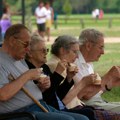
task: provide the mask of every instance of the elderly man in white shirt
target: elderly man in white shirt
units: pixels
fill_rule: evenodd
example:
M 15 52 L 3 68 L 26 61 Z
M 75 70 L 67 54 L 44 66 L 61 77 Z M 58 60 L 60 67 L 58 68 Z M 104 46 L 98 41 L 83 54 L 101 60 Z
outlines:
M 94 70 L 92 62 L 97 61 L 98 61 L 101 55 L 104 54 L 104 37 L 102 33 L 94 29 L 85 29 L 87 30 L 83 30 L 79 38 L 80 44 L 80 50 L 79 57 L 75 62 L 79 69 L 79 71 L 74 78 L 74 80 L 76 83 L 83 78 L 83 77 L 92 73 L 94 73 Z M 83 91 L 78 94 L 78 98 L 82 99 L 85 103 L 86 105 L 95 106 L 102 108 L 106 110 L 110 110 L 114 112 L 119 112 L 120 110 L 120 104 L 119 102 L 115 103 L 107 102 L 102 99 L 101 94 L 107 90 L 108 91 L 110 91 L 111 88 L 116 86 L 118 85 L 119 87 L 120 83 L 120 66 L 115 66 L 111 68 L 109 72 L 105 74 L 100 85 L 92 85 L 88 87 L 85 88 L 84 91 Z M 110 79 L 105 79 L 108 78 Z M 116 71 L 118 72 L 115 72 Z M 72 105 L 72 102 L 71 103 Z

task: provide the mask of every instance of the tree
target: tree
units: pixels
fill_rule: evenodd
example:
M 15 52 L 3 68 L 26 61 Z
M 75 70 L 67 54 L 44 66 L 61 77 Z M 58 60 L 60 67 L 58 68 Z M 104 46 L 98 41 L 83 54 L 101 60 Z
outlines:
M 64 6 L 63 7 L 63 11 L 65 14 L 65 21 L 67 24 L 67 21 L 69 17 L 72 12 L 72 7 L 69 0 L 65 0 Z

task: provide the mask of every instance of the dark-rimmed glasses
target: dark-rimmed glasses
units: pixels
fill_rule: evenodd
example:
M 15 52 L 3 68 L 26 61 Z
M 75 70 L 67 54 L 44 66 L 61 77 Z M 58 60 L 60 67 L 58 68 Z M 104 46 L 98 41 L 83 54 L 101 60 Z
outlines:
M 78 55 L 80 51 L 78 50 L 74 50 L 70 49 L 74 54 Z
M 25 42 L 19 39 L 16 40 L 19 41 L 23 46 L 25 48 L 29 47 L 30 43 L 29 42 Z
M 49 48 L 42 48 L 44 49 L 32 50 L 30 51 L 41 51 L 43 53 L 48 53 L 49 52 Z

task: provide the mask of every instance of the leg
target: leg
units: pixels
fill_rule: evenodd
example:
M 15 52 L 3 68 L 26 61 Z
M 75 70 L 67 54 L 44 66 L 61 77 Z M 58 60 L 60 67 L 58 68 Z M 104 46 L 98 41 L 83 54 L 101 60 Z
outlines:
M 74 113 L 70 112 L 72 113 L 68 112 L 59 112 L 65 115 L 68 115 L 74 118 L 74 120 L 89 120 L 88 117 L 85 116 L 80 114 Z
M 74 113 L 64 112 L 59 111 L 52 107 L 48 105 L 43 101 L 41 99 L 40 103 L 50 112 L 46 113 L 44 112 L 35 104 L 32 105 L 28 108 L 23 110 L 25 111 L 34 113 L 37 119 L 38 120 L 51 120 L 49 119 L 56 120 L 90 120 L 88 118 L 82 115 Z
M 68 112 L 78 113 L 86 116 L 91 120 L 96 120 L 96 117 L 94 111 L 90 108 L 82 107 L 84 108 L 79 108 L 81 109 L 77 108 L 73 109 L 75 108 L 72 109 L 68 109 Z
M 63 114 L 51 112 L 47 113 L 39 112 L 35 112 L 37 113 L 34 113 L 36 117 L 37 120 L 88 120 L 86 117 L 82 116 L 78 117 L 80 116 L 74 115 L 75 116 L 71 115 L 67 114 L 69 113 Z
M 95 109 L 96 116 L 98 119 L 99 120 L 120 120 L 120 113 L 110 112 L 112 111 L 107 111 L 103 109 Z
M 50 28 L 48 26 L 46 29 L 47 39 L 48 42 L 50 39 Z
M 45 23 L 41 23 L 43 24 L 37 24 L 38 32 L 40 36 L 44 38 L 45 34 Z

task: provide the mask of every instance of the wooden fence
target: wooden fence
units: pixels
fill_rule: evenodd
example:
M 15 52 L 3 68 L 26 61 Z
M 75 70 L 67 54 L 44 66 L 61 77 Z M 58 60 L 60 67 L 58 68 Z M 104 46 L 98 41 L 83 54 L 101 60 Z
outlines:
M 95 25 L 98 26 L 96 25 L 107 26 L 108 28 L 112 28 L 112 25 L 113 27 L 115 23 L 117 27 L 118 26 L 120 25 L 120 17 L 106 17 L 102 19 L 95 19 L 88 17 L 90 18 L 84 18 L 72 17 L 70 18 L 58 17 L 57 21 L 55 23 L 56 27 L 60 25 L 67 25 L 65 26 L 74 25 L 78 25 L 76 26 L 80 25 L 81 28 L 84 28 L 88 26 L 86 25 L 93 24 L 91 25 Z M 34 16 L 29 17 L 31 16 L 27 17 L 26 16 L 25 24 L 26 24 L 30 27 L 31 25 L 35 25 L 36 24 L 36 20 Z M 12 18 L 12 22 L 14 23 L 19 21 L 20 23 L 21 19 L 21 16 L 17 16 L 19 17 L 14 17 Z

